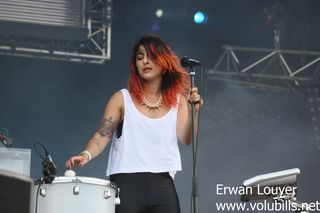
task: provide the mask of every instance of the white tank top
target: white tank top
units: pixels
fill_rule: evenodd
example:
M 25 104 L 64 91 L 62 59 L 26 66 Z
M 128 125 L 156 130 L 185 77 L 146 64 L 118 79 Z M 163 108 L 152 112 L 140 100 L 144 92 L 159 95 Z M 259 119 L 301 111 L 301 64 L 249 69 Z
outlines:
M 119 173 L 152 172 L 152 173 L 169 172 L 173 178 L 176 171 L 181 171 L 181 161 L 176 132 L 177 111 L 177 107 L 173 107 L 162 117 L 154 119 L 148 117 L 142 114 L 135 106 L 127 89 L 123 89 L 121 90 L 124 100 L 124 119 L 122 131 L 122 135 L 117 139 L 115 134 L 110 149 L 107 171 L 106 172 L 106 176 Z

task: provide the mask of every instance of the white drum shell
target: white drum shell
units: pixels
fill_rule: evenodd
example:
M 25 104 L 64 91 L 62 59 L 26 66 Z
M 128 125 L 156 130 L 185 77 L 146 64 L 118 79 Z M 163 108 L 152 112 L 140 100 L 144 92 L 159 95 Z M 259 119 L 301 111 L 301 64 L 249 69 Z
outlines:
M 110 186 L 110 181 L 101 179 L 86 177 L 56 177 L 51 184 L 41 184 L 39 189 L 39 185 L 35 185 L 35 197 L 37 208 L 37 213 L 109 213 L 115 213 L 115 199 L 116 193 L 115 189 Z M 79 188 L 79 194 L 75 193 Z M 42 195 L 45 193 L 45 196 Z

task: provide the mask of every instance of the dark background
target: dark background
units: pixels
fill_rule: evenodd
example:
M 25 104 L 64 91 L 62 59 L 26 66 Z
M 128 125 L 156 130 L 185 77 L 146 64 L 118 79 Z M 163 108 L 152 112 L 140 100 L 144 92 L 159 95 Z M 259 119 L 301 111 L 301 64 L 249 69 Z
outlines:
M 129 72 L 128 64 L 133 44 L 140 36 L 150 33 L 154 23 L 160 25 L 157 33 L 168 41 L 179 56 L 188 55 L 201 61 L 204 68 L 212 68 L 222 53 L 221 46 L 225 44 L 240 46 L 273 48 L 273 35 L 274 23 L 267 21 L 265 10 L 280 2 L 282 6 L 281 17 L 285 20 L 281 41 L 281 48 L 314 51 L 320 50 L 319 30 L 319 10 L 320 2 L 315 0 L 285 0 L 281 1 L 263 0 L 208 0 L 199 1 L 183 0 L 171 1 L 167 0 L 151 1 L 134 0 L 128 1 L 118 0 L 113 2 L 112 43 L 111 60 L 103 65 L 76 63 L 4 56 L 0 56 L 0 73 L 1 109 L 0 126 L 9 129 L 15 147 L 31 149 L 34 142 L 42 142 L 51 154 L 59 169 L 59 176 L 64 175 L 65 163 L 69 156 L 77 154 L 84 149 L 86 143 L 95 131 L 103 112 L 105 104 L 114 92 L 126 86 Z M 198 155 L 198 168 L 200 200 L 200 212 L 216 212 L 216 202 L 239 202 L 239 196 L 218 196 L 216 192 L 216 184 L 221 183 L 227 186 L 241 186 L 244 180 L 260 174 L 293 168 L 300 168 L 298 200 L 306 202 L 315 202 L 319 199 L 320 161 L 319 116 L 320 106 L 318 85 L 305 85 L 301 87 L 278 90 L 257 88 L 204 79 L 208 87 L 201 91 L 205 104 L 201 113 Z M 182 212 L 189 212 L 190 203 L 192 159 L 191 146 L 181 146 L 183 171 L 177 174 L 175 180 L 180 199 Z M 82 169 L 76 169 L 77 175 L 101 178 L 105 178 L 108 150 Z M 41 158 L 32 150 L 32 167 L 31 176 L 36 179 L 42 176 Z M 193 12 L 200 9 L 205 10 L 210 17 L 205 25 L 195 25 L 192 20 Z M 164 9 L 164 17 L 159 19 L 153 15 L 157 8 Z M 196 83 L 200 85 L 199 74 Z

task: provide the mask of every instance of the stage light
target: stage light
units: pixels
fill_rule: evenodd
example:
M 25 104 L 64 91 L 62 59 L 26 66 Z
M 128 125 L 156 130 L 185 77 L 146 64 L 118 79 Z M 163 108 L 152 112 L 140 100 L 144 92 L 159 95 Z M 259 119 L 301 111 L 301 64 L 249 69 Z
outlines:
M 203 12 L 201 11 L 199 11 L 195 13 L 194 16 L 194 22 L 197 24 L 204 24 L 206 23 L 208 19 L 207 15 Z
M 163 16 L 164 12 L 162 9 L 157 9 L 155 13 L 155 15 L 159 18 L 161 18 Z

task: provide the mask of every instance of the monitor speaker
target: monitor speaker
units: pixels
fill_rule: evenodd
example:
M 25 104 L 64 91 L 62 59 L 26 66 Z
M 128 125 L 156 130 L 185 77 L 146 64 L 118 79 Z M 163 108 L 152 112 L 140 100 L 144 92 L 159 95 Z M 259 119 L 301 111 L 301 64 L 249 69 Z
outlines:
M 0 206 L 1 212 L 8 213 L 31 213 L 33 206 L 33 195 L 34 181 L 32 178 L 12 172 L 3 170 L 0 170 Z

